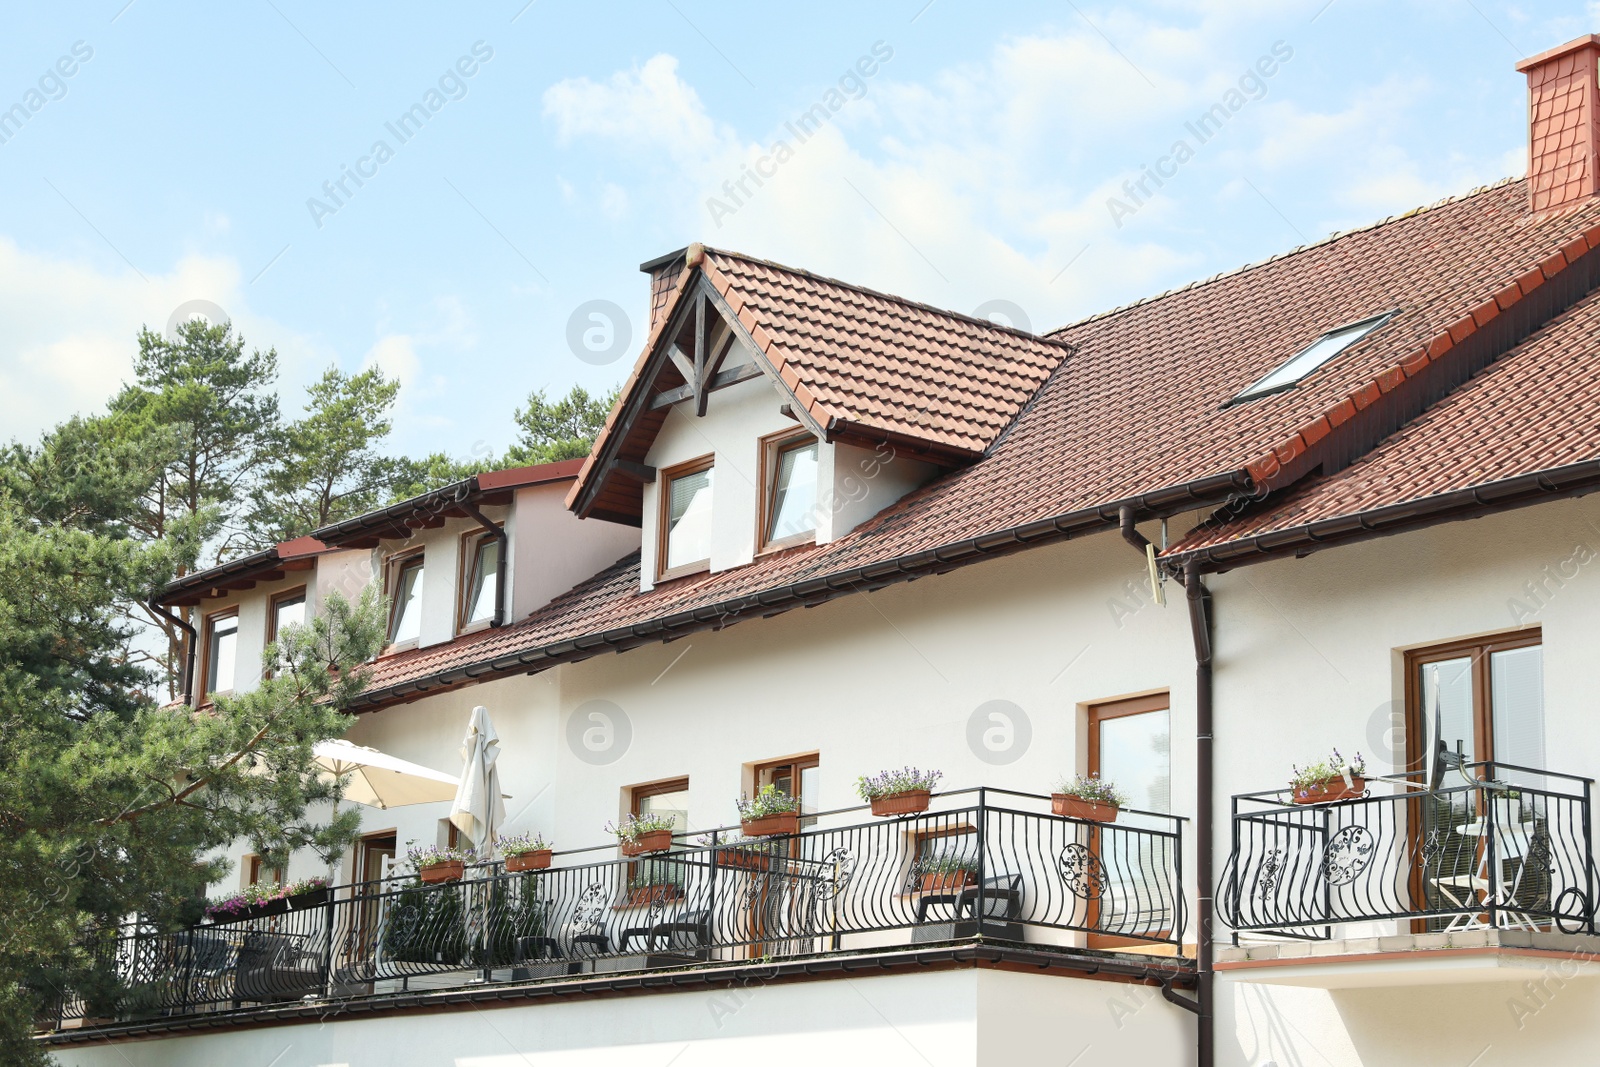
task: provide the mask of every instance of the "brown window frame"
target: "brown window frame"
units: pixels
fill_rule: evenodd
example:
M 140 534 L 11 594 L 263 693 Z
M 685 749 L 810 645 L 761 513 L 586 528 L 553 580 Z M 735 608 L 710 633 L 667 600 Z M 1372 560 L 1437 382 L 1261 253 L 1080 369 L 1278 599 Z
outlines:
M 1088 735 L 1086 773 L 1098 777 L 1100 773 L 1100 725 L 1107 721 L 1138 715 L 1167 712 L 1170 738 L 1171 716 L 1171 691 L 1162 692 L 1092 703 L 1086 707 Z M 1152 940 L 1090 931 L 1086 935 L 1086 947 L 1098 949 L 1153 945 Z M 1101 832 L 1096 826 L 1087 829 L 1088 845 L 1092 852 L 1099 853 Z M 1093 900 L 1086 915 L 1088 926 L 1093 927 L 1100 919 L 1099 901 Z M 1171 930 L 1158 932 L 1157 936 L 1171 936 Z M 1173 759 L 1169 750 L 1169 774 Z
M 409 647 L 420 642 L 420 629 L 418 638 L 399 642 L 393 640 L 394 631 L 399 620 L 397 614 L 398 602 L 396 596 L 398 589 L 398 579 L 402 569 L 414 561 L 421 561 L 425 577 L 426 569 L 426 546 L 419 546 L 398 551 L 388 556 L 384 563 L 384 595 L 388 602 L 385 651 Z
M 266 644 L 271 644 L 277 640 L 278 632 L 278 613 L 280 604 L 298 597 L 309 607 L 308 586 L 303 585 L 289 589 L 283 590 L 271 595 L 268 599 L 266 629 Z M 263 672 L 263 678 L 273 677 L 273 672 L 268 670 Z
M 758 484 L 760 489 L 757 523 L 757 536 L 758 552 L 771 552 L 808 543 L 815 543 L 818 533 L 816 525 L 810 530 L 775 539 L 771 538 L 771 527 L 775 514 L 777 479 L 783 453 L 809 445 L 817 445 L 819 462 L 821 457 L 820 443 L 817 437 L 808 431 L 787 429 L 760 439 L 760 476 Z
M 715 469 L 715 452 L 660 471 L 658 476 L 659 494 L 656 555 L 657 582 L 710 571 L 710 556 L 669 569 L 665 566 L 670 532 L 671 486 L 674 480 L 684 476 Z M 715 497 L 715 486 L 713 477 L 712 490 L 714 507 Z
M 493 621 L 493 616 L 480 620 L 469 619 L 472 580 L 476 572 L 478 554 L 485 543 L 499 540 L 496 536 L 479 528 L 465 531 L 461 534 L 458 555 L 458 567 L 456 627 L 455 631 L 458 635 L 479 630 L 488 627 Z M 494 524 L 503 531 L 504 522 Z M 509 544 L 502 544 L 501 551 L 505 552 Z
M 1425 665 L 1470 655 L 1472 659 L 1474 749 L 1476 762 L 1494 761 L 1493 705 L 1490 665 L 1492 653 L 1543 645 L 1541 626 L 1484 637 L 1460 639 L 1408 650 L 1404 653 L 1405 757 L 1407 772 L 1425 772 L 1423 746 L 1426 730 L 1422 720 L 1420 670 Z
M 240 610 L 238 604 L 203 615 L 201 631 L 202 638 L 202 652 L 199 676 L 203 692 L 201 705 L 211 704 L 211 698 L 215 693 L 230 694 L 235 690 L 231 684 L 225 689 L 212 689 L 209 685 L 213 664 L 212 660 L 213 630 L 216 622 L 232 616 L 236 621 L 234 633 L 235 645 L 236 669 L 238 652 L 238 621 L 240 617 Z
M 688 776 L 662 780 L 628 787 L 629 814 L 637 816 L 641 813 L 640 801 L 646 797 L 676 792 L 687 792 L 690 780 Z M 645 861 L 633 860 L 627 864 L 624 876 L 624 902 L 630 898 L 632 882 L 637 878 L 643 862 L 648 862 L 648 857 Z M 675 896 L 666 899 L 677 899 Z M 689 829 L 685 825 L 685 833 Z

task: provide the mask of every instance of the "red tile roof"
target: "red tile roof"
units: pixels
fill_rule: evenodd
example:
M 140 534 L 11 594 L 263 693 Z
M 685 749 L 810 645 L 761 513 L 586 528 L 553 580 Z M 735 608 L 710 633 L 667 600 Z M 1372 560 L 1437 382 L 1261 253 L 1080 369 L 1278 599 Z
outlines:
M 727 571 L 680 579 L 640 593 L 637 555 L 627 558 L 516 625 L 378 663 L 368 704 L 412 698 L 427 689 L 588 656 L 955 567 L 996 552 L 1115 526 L 1117 505 L 1131 500 L 1144 516 L 1219 503 L 1232 492 L 1304 473 L 1309 460 L 1332 461 L 1331 441 L 1360 453 L 1433 401 L 1415 382 L 1441 389 L 1439 375 L 1477 371 L 1466 354 L 1500 355 L 1487 344 L 1519 323 L 1536 329 L 1541 299 L 1593 284 L 1594 254 L 1571 272 L 1600 218 L 1600 205 L 1535 220 L 1526 215 L 1526 183 L 1507 182 L 1075 324 L 1051 335 L 1073 348 L 980 459 L 923 487 L 834 543 L 788 550 Z M 860 339 L 921 322 L 922 312 L 900 302 L 892 324 L 874 294 L 848 298 L 831 290 L 827 312 L 814 311 L 824 280 L 723 253 L 707 252 L 712 269 L 760 294 L 758 325 L 786 323 L 769 341 L 814 377 L 822 399 L 891 422 L 899 401 L 861 386 L 879 348 Z M 1495 448 L 1471 446 L 1472 397 L 1489 386 L 1474 382 L 1334 480 L 1363 505 L 1412 493 L 1415 464 L 1384 459 L 1399 440 L 1427 441 L 1442 486 L 1473 477 L 1474 464 L 1491 473 L 1576 456 L 1600 413 L 1551 405 L 1542 424 L 1524 432 L 1573 440 L 1515 460 Z M 1228 406 L 1235 393 L 1331 328 L 1390 309 L 1396 317 L 1287 392 Z M 1578 356 L 1551 338 L 1587 314 L 1588 300 L 1479 380 L 1510 383 L 1495 403 L 1522 407 L 1559 394 L 1542 369 L 1551 343 L 1570 361 Z M 973 441 L 1001 426 L 997 416 L 973 428 Z M 945 372 L 929 349 L 929 381 Z M 939 329 L 966 336 L 957 316 Z M 1284 495 L 1286 503 L 1316 490 L 1295 488 Z M 1530 379 L 1500 377 L 1516 365 Z M 1373 438 L 1360 447 L 1352 427 Z

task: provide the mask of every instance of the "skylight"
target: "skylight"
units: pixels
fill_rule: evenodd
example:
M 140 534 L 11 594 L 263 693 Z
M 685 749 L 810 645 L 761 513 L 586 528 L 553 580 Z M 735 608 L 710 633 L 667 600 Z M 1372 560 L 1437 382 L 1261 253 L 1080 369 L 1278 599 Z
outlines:
M 1332 330 L 1325 334 L 1238 394 L 1230 403 L 1235 403 L 1289 389 L 1345 350 L 1387 322 L 1393 316 L 1390 312 Z

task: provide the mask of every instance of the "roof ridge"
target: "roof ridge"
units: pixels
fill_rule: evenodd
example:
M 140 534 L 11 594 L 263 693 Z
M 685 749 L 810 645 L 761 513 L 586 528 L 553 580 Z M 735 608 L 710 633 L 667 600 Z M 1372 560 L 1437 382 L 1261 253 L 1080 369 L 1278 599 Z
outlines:
M 1070 353 L 1073 346 L 1062 339 L 1021 329 L 948 309 L 851 282 L 732 250 L 706 245 L 704 251 L 730 257 L 818 281 L 928 312 L 965 322 L 995 331 L 1050 345 L 1067 348 Z
M 1325 237 L 1258 260 L 1248 262 L 1105 310 L 1099 311 L 1054 329 L 1041 337 L 1049 337 L 1150 304 L 1178 294 L 1258 269 L 1295 256 L 1318 249 L 1344 239 L 1447 207 L 1452 204 L 1464 202 L 1527 179 L 1508 176 L 1492 183 L 1475 187 L 1464 193 L 1456 193 L 1367 224 L 1332 233 Z

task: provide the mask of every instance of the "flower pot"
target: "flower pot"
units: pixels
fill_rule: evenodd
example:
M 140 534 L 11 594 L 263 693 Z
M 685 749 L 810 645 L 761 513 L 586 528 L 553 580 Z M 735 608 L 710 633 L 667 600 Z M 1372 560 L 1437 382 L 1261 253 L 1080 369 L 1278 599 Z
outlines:
M 290 896 L 286 900 L 287 910 L 305 910 L 325 906 L 330 898 L 330 890 L 326 886 Z
M 926 872 L 921 875 L 921 891 L 925 893 L 939 893 L 954 892 L 964 889 L 973 884 L 972 872 L 963 870 Z
M 453 882 L 461 880 L 465 873 L 465 863 L 461 861 L 445 861 L 426 865 L 420 868 L 419 875 L 422 882 L 430 884 Z
M 796 834 L 799 830 L 799 812 L 784 812 L 741 821 L 741 831 L 747 837 L 758 837 Z
M 770 858 L 766 853 L 747 848 L 727 847 L 717 849 L 715 856 L 716 862 L 720 867 L 760 871 L 766 871 L 770 865 Z
M 674 885 L 656 885 L 652 886 L 639 886 L 630 888 L 625 907 L 639 907 L 651 905 L 660 902 L 669 902 L 679 899 L 682 894 L 681 887 Z
M 1052 811 L 1055 815 L 1093 822 L 1115 822 L 1120 810 L 1117 805 L 1093 801 L 1069 794 L 1055 793 L 1052 797 Z
M 665 851 L 672 847 L 672 832 L 668 830 L 649 831 L 634 839 L 624 838 L 619 839 L 622 853 L 627 856 L 635 856 L 649 853 Z
M 928 810 L 931 793 L 927 790 L 913 790 L 905 792 L 875 797 L 870 800 L 872 814 L 878 816 L 895 816 L 919 813 Z
M 552 858 L 552 849 L 540 849 L 506 857 L 504 862 L 505 870 L 509 873 L 513 873 L 539 869 L 546 869 L 550 867 Z
M 1321 781 L 1294 790 L 1293 801 L 1298 804 L 1312 804 L 1359 798 L 1366 792 L 1366 783 L 1363 777 L 1352 774 L 1349 786 L 1342 776 Z

